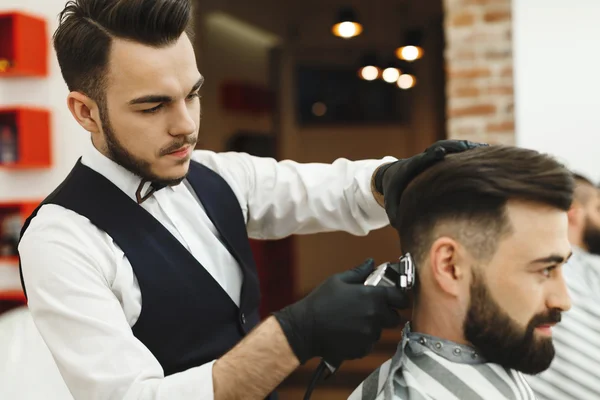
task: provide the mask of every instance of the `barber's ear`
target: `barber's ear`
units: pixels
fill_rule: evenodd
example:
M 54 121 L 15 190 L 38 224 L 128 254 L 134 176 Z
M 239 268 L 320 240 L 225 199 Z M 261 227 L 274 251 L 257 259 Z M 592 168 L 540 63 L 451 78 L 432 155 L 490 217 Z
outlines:
M 73 91 L 68 94 L 67 101 L 68 107 L 73 116 L 80 125 L 87 131 L 93 134 L 101 131 L 101 121 L 99 120 L 98 109 L 96 102 L 84 94 L 82 93 Z
M 463 257 L 461 257 L 459 244 L 451 238 L 447 237 L 441 237 L 434 242 L 430 249 L 430 258 L 431 272 L 433 280 L 441 290 L 452 296 L 459 296 L 465 283 L 465 280 L 468 276 L 467 271 L 468 265 Z

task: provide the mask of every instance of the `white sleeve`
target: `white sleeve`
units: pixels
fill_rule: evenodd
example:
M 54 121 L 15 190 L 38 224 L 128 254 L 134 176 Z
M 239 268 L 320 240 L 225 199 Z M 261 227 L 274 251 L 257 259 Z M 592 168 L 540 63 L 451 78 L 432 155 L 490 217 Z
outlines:
M 22 238 L 19 247 L 29 306 L 34 322 L 51 353 L 66 384 L 76 400 L 127 400 L 140 399 L 165 400 L 169 399 L 192 400 L 213 400 L 212 362 L 180 373 L 165 377 L 161 366 L 154 356 L 133 334 L 118 297 L 111 289 L 112 278 L 107 272 L 115 261 L 110 255 L 115 253 L 93 229 L 97 230 L 88 220 L 89 228 L 70 215 L 80 216 L 68 210 L 59 214 L 44 213 L 46 207 L 59 207 L 50 205 L 43 207 Z
M 275 239 L 294 234 L 305 234 L 334 231 L 343 231 L 356 235 L 365 235 L 372 230 L 384 227 L 389 224 L 385 211 L 376 201 L 371 190 L 371 177 L 376 168 L 384 163 L 395 161 L 393 156 L 378 160 L 368 160 L 352 161 L 342 158 L 335 160 L 332 164 L 316 163 L 299 163 L 289 160 L 278 162 L 271 158 L 254 157 L 245 153 L 216 153 L 204 150 L 196 150 L 193 159 L 212 169 L 224 178 L 234 190 L 246 215 L 249 237 L 260 239 Z
M 22 306 L 4 313 L 0 315 L 0 399 L 33 399 L 56 400 L 74 400 L 63 380 L 47 347 L 40 336 L 31 318 L 30 312 L 26 306 Z

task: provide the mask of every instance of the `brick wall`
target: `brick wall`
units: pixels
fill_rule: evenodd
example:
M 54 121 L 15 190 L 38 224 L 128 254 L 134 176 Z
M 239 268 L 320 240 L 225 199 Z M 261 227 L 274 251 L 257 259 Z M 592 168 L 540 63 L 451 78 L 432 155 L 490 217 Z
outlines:
M 445 53 L 447 80 L 447 118 L 449 138 L 483 141 L 493 144 L 514 144 L 514 115 L 511 0 L 443 0 L 445 9 L 445 25 L 446 47 Z

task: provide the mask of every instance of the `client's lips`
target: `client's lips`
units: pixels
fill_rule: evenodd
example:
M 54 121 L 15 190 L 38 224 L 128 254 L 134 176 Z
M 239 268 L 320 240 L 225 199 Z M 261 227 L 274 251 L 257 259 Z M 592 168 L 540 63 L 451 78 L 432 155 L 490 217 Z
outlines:
M 551 335 L 552 333 L 552 327 L 556 324 L 554 323 L 549 323 L 545 324 L 539 325 L 536 327 L 536 331 L 546 335 Z

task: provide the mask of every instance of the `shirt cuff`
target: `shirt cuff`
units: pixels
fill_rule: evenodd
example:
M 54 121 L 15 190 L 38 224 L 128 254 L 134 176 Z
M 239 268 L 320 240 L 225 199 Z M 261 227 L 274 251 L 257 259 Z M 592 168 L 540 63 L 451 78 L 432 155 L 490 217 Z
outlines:
M 164 380 L 160 388 L 161 392 L 168 393 L 170 399 L 214 400 L 213 373 L 213 367 L 216 360 L 210 362 L 167 377 Z
M 361 213 L 364 217 L 364 221 L 368 227 L 369 230 L 376 229 L 389 225 L 389 220 L 384 208 L 377 202 L 372 190 L 372 177 L 377 168 L 384 164 L 398 161 L 393 157 L 389 156 L 378 160 L 372 160 L 360 171 L 356 177 L 357 181 L 357 191 L 355 194 L 361 209 Z

